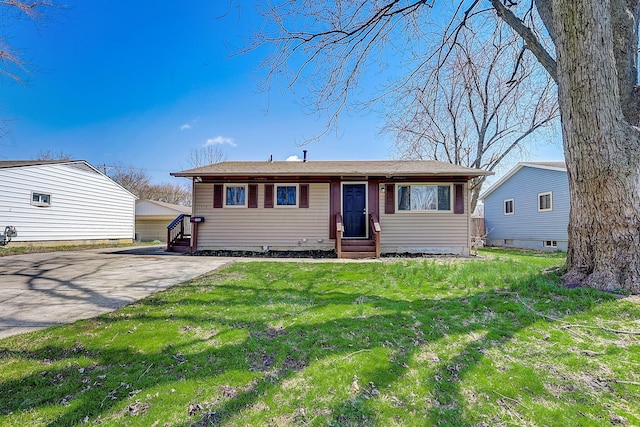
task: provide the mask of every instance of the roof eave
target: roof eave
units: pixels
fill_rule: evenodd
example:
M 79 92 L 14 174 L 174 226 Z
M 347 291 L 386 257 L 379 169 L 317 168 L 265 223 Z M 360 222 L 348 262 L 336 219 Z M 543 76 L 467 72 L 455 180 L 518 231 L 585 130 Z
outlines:
M 383 176 L 388 178 L 399 177 L 441 176 L 473 177 L 494 175 L 494 173 L 486 171 L 460 172 L 419 172 L 397 173 L 388 173 L 373 171 L 348 171 L 328 173 L 326 172 L 287 172 L 265 173 L 253 173 L 245 171 L 246 172 L 221 172 L 217 173 L 205 172 L 174 172 L 170 173 L 171 176 L 178 177 L 192 178 L 197 177 L 230 177 L 263 176 L 294 177 L 305 176 L 312 177 L 333 176 L 337 177 L 346 176 Z

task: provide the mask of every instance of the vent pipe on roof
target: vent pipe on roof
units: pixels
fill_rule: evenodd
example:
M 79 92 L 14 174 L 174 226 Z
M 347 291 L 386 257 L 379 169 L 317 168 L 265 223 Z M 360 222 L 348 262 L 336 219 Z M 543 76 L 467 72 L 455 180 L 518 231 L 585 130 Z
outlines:
M 269 160 L 269 162 L 273 162 L 273 156 L 271 153 Z
M 303 150 L 303 162 L 307 162 L 307 151 L 309 150 Z

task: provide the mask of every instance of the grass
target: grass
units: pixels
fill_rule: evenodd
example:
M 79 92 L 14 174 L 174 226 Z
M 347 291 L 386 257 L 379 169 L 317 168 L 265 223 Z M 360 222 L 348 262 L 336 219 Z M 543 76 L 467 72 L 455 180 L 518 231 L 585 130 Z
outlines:
M 405 260 L 355 264 L 255 262 L 237 264 L 97 318 L 0 340 L 0 426 L 66 426 L 88 424 L 111 426 L 298 426 L 303 425 L 326 426 L 539 426 L 640 425 L 640 335 L 640 304 L 637 297 L 625 298 L 592 290 L 562 288 L 556 275 L 541 270 L 563 263 L 562 255 L 483 250 L 488 260 Z
M 6 246 L 0 246 L 0 257 L 6 256 L 17 255 L 32 253 L 41 253 L 63 251 L 73 251 L 91 249 L 126 247 L 146 245 L 157 245 L 162 243 L 157 241 L 155 242 L 138 242 L 114 244 L 107 243 L 101 244 L 83 244 L 69 245 L 47 246 L 20 246 L 19 243 L 11 243 Z

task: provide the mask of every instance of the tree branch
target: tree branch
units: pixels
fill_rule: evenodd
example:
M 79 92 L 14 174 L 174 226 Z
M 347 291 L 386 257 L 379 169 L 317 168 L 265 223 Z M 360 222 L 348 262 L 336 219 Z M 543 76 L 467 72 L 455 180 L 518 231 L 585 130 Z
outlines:
M 557 69 L 556 62 L 546 50 L 532 30 L 528 27 L 510 10 L 499 0 L 490 0 L 497 14 L 524 40 L 528 49 L 533 53 L 540 63 L 547 71 L 553 80 L 557 82 Z

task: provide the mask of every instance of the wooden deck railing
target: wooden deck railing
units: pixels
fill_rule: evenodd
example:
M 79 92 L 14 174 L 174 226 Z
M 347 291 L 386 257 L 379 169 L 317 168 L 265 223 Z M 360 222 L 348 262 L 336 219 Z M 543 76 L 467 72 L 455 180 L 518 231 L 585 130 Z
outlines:
M 369 215 L 370 223 L 370 231 L 371 237 L 375 242 L 375 246 L 376 258 L 380 258 L 380 242 L 381 228 L 378 219 L 376 215 L 372 213 Z
M 337 213 L 335 218 L 336 222 L 336 249 L 337 257 L 340 259 L 342 256 L 342 233 L 344 232 L 344 228 L 341 213 Z
M 185 217 L 188 222 L 192 215 L 185 214 L 181 214 L 173 220 L 167 227 L 167 251 L 170 251 L 172 246 L 177 240 L 185 238 L 189 235 L 185 233 L 185 229 L 190 230 L 190 223 L 186 228 L 185 225 Z

